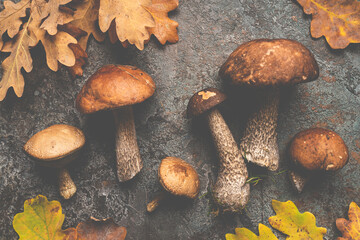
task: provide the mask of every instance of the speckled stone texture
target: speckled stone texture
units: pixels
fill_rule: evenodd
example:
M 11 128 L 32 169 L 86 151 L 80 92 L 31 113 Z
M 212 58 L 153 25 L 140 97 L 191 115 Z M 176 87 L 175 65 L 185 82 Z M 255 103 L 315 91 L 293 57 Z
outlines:
M 335 227 L 335 218 L 347 216 L 347 208 L 351 201 L 360 202 L 360 61 L 360 44 L 352 45 L 344 50 L 332 50 L 323 39 L 311 39 L 309 31 L 311 17 L 305 15 L 296 1 L 244 0 L 180 0 L 180 7 L 170 16 L 180 23 L 179 30 L 180 40 L 177 44 L 162 46 L 153 38 L 142 53 L 133 47 L 124 50 L 120 44 L 111 45 L 108 40 L 101 44 L 91 39 L 88 49 L 89 58 L 83 77 L 73 80 L 64 68 L 56 73 L 46 67 L 44 54 L 41 47 L 34 48 L 34 70 L 29 74 L 25 74 L 26 82 L 24 96 L 18 100 L 12 92 L 0 105 L 0 240 L 18 239 L 12 227 L 13 216 L 23 210 L 23 202 L 39 194 L 45 195 L 51 200 L 61 201 L 65 218 L 64 228 L 73 227 L 92 216 L 99 218 L 112 217 L 119 224 L 128 228 L 127 239 L 224 239 L 227 232 L 233 232 L 235 227 L 246 227 L 256 232 L 258 223 L 269 225 L 267 219 L 274 213 L 271 207 L 271 199 L 294 201 L 301 211 L 309 211 L 315 214 L 318 225 L 329 229 L 325 239 L 333 240 L 340 234 Z M 312 51 L 320 66 L 320 76 L 317 81 L 300 85 L 282 92 L 278 130 L 281 159 L 279 167 L 283 170 L 289 167 L 286 149 L 292 137 L 299 131 L 312 126 L 321 126 L 334 130 L 342 136 L 349 147 L 350 157 L 349 163 L 339 172 L 321 177 L 307 187 L 300 196 L 292 189 L 286 173 L 277 175 L 254 167 L 249 168 L 249 176 L 267 173 L 268 177 L 255 186 L 251 186 L 251 198 L 244 214 L 223 214 L 216 216 L 211 213 L 214 209 L 209 192 L 216 180 L 218 161 L 209 131 L 203 119 L 192 120 L 185 117 L 188 100 L 196 91 L 213 86 L 229 92 L 219 79 L 218 70 L 229 54 L 240 44 L 256 38 L 288 38 L 298 40 Z M 114 125 L 111 113 L 103 112 L 88 116 L 79 114 L 74 107 L 75 96 L 89 76 L 103 65 L 112 63 L 136 65 L 152 76 L 157 85 L 155 95 L 145 102 L 134 107 L 135 120 L 139 146 L 145 167 L 136 178 L 127 183 L 120 184 L 116 177 L 114 142 Z M 35 133 L 53 124 L 69 124 L 82 129 L 86 135 L 87 141 L 84 152 L 80 159 L 69 168 L 78 190 L 71 200 L 64 201 L 60 197 L 53 172 L 38 166 L 26 156 L 22 148 L 26 141 Z M 152 214 L 146 214 L 146 204 L 162 189 L 156 175 L 160 160 L 168 156 L 175 156 L 183 159 L 195 166 L 200 176 L 201 186 L 199 197 L 193 201 L 168 200 Z M 244 127 L 246 118 L 251 111 L 254 95 L 239 91 L 230 91 L 230 97 L 220 109 L 238 143 Z M 286 237 L 275 231 L 281 240 Z

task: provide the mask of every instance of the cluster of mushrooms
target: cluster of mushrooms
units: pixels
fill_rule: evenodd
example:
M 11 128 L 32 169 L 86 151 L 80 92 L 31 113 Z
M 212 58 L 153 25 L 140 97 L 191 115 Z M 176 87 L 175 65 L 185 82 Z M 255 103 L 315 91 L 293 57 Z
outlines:
M 248 120 L 243 136 L 238 145 L 224 119 L 217 107 L 226 100 L 226 95 L 217 89 L 208 88 L 195 93 L 189 101 L 187 111 L 189 117 L 203 116 L 206 120 L 215 144 L 220 162 L 218 177 L 213 189 L 214 200 L 225 211 L 237 212 L 244 208 L 250 198 L 250 189 L 246 160 L 276 172 L 279 167 L 279 153 L 276 133 L 280 89 L 286 86 L 313 81 L 319 76 L 319 69 L 314 57 L 308 49 L 296 41 L 284 39 L 259 39 L 242 44 L 233 52 L 222 66 L 219 73 L 222 79 L 229 84 L 243 88 L 256 88 L 260 103 Z M 89 114 L 100 111 L 111 110 L 114 116 L 116 129 L 115 144 L 117 173 L 118 181 L 123 182 L 130 180 L 142 169 L 143 165 L 137 144 L 132 105 L 142 102 L 154 94 L 155 84 L 150 76 L 138 68 L 130 66 L 107 65 L 95 72 L 87 81 L 76 98 L 76 107 L 82 114 Z M 301 192 L 308 181 L 320 171 L 333 171 L 341 169 L 348 161 L 348 149 L 340 136 L 331 130 L 316 128 L 299 132 L 291 142 L 289 152 L 294 167 L 289 174 L 291 182 L 297 191 Z M 85 143 L 85 137 L 81 130 L 72 126 L 58 124 L 45 129 L 32 136 L 24 147 L 25 151 L 40 164 L 49 167 L 58 168 L 60 195 L 67 200 L 75 194 L 76 187 L 65 167 L 76 159 Z M 167 157 L 161 161 L 158 171 L 159 180 L 165 191 L 147 205 L 148 212 L 154 211 L 161 201 L 167 197 L 167 193 L 193 199 L 199 194 L 199 177 L 195 169 L 184 160 L 174 157 Z

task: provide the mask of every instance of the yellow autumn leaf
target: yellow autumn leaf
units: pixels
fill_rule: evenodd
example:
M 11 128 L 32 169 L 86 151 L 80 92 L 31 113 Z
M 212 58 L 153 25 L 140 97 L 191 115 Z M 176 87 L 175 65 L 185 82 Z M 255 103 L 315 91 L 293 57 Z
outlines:
M 249 230 L 245 228 L 236 228 L 235 231 L 236 234 L 226 234 L 226 240 L 278 240 L 278 239 L 273 233 L 270 228 L 262 224 L 259 224 L 259 236 L 258 236 Z
M 39 195 L 32 199 L 26 200 L 24 204 L 24 212 L 16 214 L 13 221 L 13 227 L 19 236 L 19 240 L 58 240 L 69 239 L 68 236 L 71 235 L 74 230 L 72 229 L 65 231 L 61 229 L 65 217 L 62 213 L 62 209 L 61 204 L 57 201 L 48 201 L 46 197 L 41 195 Z
M 287 240 L 300 240 L 304 239 L 313 240 L 321 240 L 327 231 L 325 228 L 317 227 L 316 222 L 315 216 L 309 212 L 300 213 L 295 205 L 292 201 L 282 202 L 273 199 L 272 204 L 273 208 L 276 213 L 276 215 L 269 218 L 269 222 L 272 227 L 287 235 L 288 235 Z
M 4 10 L 0 12 L 0 40 L 2 36 L 7 30 L 8 37 L 13 38 L 19 31 L 20 27 L 23 23 L 24 22 L 20 19 L 26 16 L 26 11 L 30 6 L 30 0 L 23 0 L 17 3 L 11 2 L 13 1 L 7 0 L 9 1 L 4 1 Z M 0 47 L 1 49 L 1 44 Z
M 340 218 L 336 220 L 336 225 L 338 229 L 342 232 L 343 236 L 336 239 L 341 240 L 360 240 L 360 209 L 358 205 L 354 202 L 352 202 L 349 207 L 349 211 L 348 214 L 349 220 L 343 219 L 345 218 Z

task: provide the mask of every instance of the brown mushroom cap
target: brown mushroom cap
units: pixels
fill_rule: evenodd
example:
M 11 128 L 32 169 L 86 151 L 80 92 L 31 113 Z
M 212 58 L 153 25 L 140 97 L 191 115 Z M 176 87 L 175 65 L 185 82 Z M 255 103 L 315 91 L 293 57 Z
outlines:
M 211 109 L 221 103 L 226 99 L 226 95 L 217 89 L 215 88 L 206 88 L 196 93 L 190 98 L 187 109 L 187 113 L 189 117 L 197 116 Z
M 348 154 L 348 149 L 343 140 L 338 134 L 333 131 L 327 129 L 317 128 L 313 128 L 302 131 L 295 135 L 290 146 L 290 155 L 293 161 L 297 164 L 308 170 L 319 170 L 334 171 L 340 169 L 347 163 L 349 155 Z
M 258 87 L 264 86 L 288 85 L 315 80 L 319 74 L 319 70 L 317 62 L 311 52 L 303 45 L 297 41 L 285 39 L 258 39 L 242 44 L 233 52 L 222 66 L 219 73 L 222 78 L 235 85 L 242 85 Z
M 195 169 L 189 164 L 183 160 L 175 157 L 168 157 L 163 159 L 158 170 L 158 174 L 160 182 L 165 189 L 173 195 L 182 196 L 190 198 L 195 198 L 199 191 L 199 178 L 197 173 Z
M 30 138 L 24 146 L 24 150 L 33 158 L 38 161 L 43 165 L 53 167 L 60 167 L 66 164 L 75 159 L 73 156 L 84 146 L 85 142 L 85 137 L 82 131 L 75 127 L 67 125 L 59 124 L 49 127 L 37 133 Z
M 137 68 L 132 66 L 106 65 L 94 73 L 87 81 L 78 95 L 76 101 L 76 106 L 79 111 L 86 114 L 104 110 L 115 109 L 124 106 L 132 105 L 143 101 L 152 96 L 155 90 L 155 84 L 152 79 L 148 74 Z

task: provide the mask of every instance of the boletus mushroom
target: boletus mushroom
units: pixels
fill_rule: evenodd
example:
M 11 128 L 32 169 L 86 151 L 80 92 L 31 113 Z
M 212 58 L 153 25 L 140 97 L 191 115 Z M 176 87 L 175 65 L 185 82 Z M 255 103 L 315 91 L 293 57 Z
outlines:
M 245 86 L 253 88 L 258 88 L 258 94 L 261 99 L 258 108 L 249 119 L 242 139 L 240 144 L 240 148 L 244 153 L 247 160 L 275 172 L 279 166 L 279 154 L 277 142 L 277 125 L 279 98 L 279 90 L 281 86 L 285 86 L 312 81 L 318 77 L 319 73 L 319 69 L 316 60 L 310 51 L 304 46 L 297 41 L 285 39 L 258 39 L 242 44 L 233 52 L 222 66 L 219 73 L 222 78 L 230 83 L 230 85 Z
M 216 202 L 222 207 L 224 211 L 228 211 L 237 212 L 244 208 L 249 199 L 250 191 L 250 185 L 246 182 L 248 174 L 245 162 L 231 132 L 221 114 L 216 107 L 226 99 L 226 95 L 217 89 L 213 88 L 207 88 L 194 94 L 189 101 L 187 110 L 188 116 L 196 116 L 203 115 L 206 117 L 220 160 L 220 164 L 218 177 L 213 190 L 213 195 Z
M 199 177 L 196 171 L 190 164 L 179 158 L 173 157 L 167 157 L 161 161 L 158 171 L 158 177 L 161 184 L 164 189 L 169 193 L 173 195 L 187 198 L 194 199 L 198 194 L 200 188 L 199 183 Z M 155 197 L 147 206 L 147 212 L 153 212 L 157 208 L 162 200 L 166 198 L 167 194 L 163 193 Z
M 309 128 L 311 129 L 304 130 L 296 134 L 291 143 L 289 151 L 291 160 L 299 169 L 290 172 L 290 177 L 292 184 L 298 192 L 302 192 L 304 187 L 314 173 L 321 171 L 336 171 L 344 167 L 348 161 L 349 155 L 347 146 L 341 137 L 335 132 L 327 129 L 319 128 Z
M 41 165 L 47 167 L 58 168 L 58 178 L 60 195 L 65 199 L 71 198 L 76 193 L 76 187 L 68 171 L 68 170 L 64 167 L 77 158 L 80 151 L 85 143 L 85 136 L 81 130 L 72 126 L 62 124 L 58 124 L 49 127 L 37 133 L 30 138 L 24 146 L 24 151 Z
M 115 139 L 117 164 L 117 176 L 120 182 L 123 182 L 131 179 L 142 169 L 143 165 L 139 151 L 136 137 L 136 133 L 133 115 L 132 105 L 142 102 L 154 94 L 155 88 L 155 84 L 152 79 L 148 74 L 137 68 L 132 66 L 106 65 L 95 72 L 87 81 L 79 93 L 76 100 L 76 107 L 81 113 L 88 114 L 104 110 L 111 110 L 114 116 L 116 131 Z

